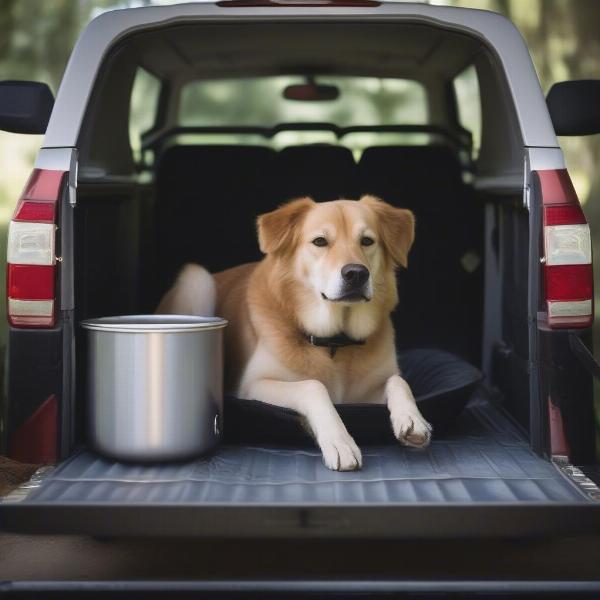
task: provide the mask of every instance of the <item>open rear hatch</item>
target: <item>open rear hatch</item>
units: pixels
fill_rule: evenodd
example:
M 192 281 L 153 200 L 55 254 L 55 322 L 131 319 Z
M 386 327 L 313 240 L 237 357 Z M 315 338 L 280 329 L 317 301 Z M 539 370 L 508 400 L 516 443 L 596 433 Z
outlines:
M 437 434 L 427 451 L 392 444 L 363 446 L 364 469 L 341 474 L 324 468 L 317 448 L 225 444 L 210 456 L 178 464 L 141 466 L 110 461 L 88 450 L 84 436 L 85 344 L 79 337 L 73 345 L 72 324 L 87 318 L 153 311 L 181 265 L 194 260 L 214 272 L 258 258 L 254 224 L 256 215 L 273 209 L 283 199 L 307 194 L 305 188 L 288 188 L 293 174 L 316 198 L 355 197 L 375 192 L 391 204 L 414 209 L 419 227 L 410 270 L 401 275 L 404 309 L 394 317 L 403 347 L 441 347 L 482 364 L 489 382 L 499 387 L 506 407 L 524 425 L 533 413 L 531 431 L 542 430 L 549 392 L 531 394 L 540 356 L 530 352 L 536 328 L 540 220 L 523 205 L 523 148 L 538 148 L 546 160 L 557 143 L 549 125 L 544 131 L 544 99 L 536 90 L 535 73 L 518 34 L 498 17 L 440 7 L 389 6 L 378 16 L 354 11 L 339 21 L 251 22 L 265 17 L 236 15 L 237 22 L 196 22 L 205 9 L 198 4 L 138 10 L 144 24 L 128 45 L 121 14 L 101 18 L 120 32 L 104 42 L 105 53 L 75 53 L 58 98 L 92 99 L 85 120 L 53 118 L 45 143 L 54 149 L 78 146 L 80 165 L 75 214 L 64 200 L 63 240 L 62 285 L 64 346 L 56 346 L 66 365 L 62 406 L 63 438 L 76 440 L 80 448 L 56 468 L 46 468 L 0 503 L 0 526 L 6 530 L 36 533 L 83 533 L 107 536 L 299 537 L 422 538 L 511 537 L 584 534 L 600 531 L 600 505 L 597 487 L 577 468 L 544 460 L 531 449 L 529 439 L 502 409 L 479 391 L 451 428 Z M 215 55 L 231 56 L 231 43 L 241 41 L 258 63 L 219 64 L 218 78 L 266 72 L 296 73 L 299 59 L 318 66 L 327 57 L 325 73 L 350 72 L 356 67 L 357 40 L 364 44 L 365 59 L 378 74 L 385 65 L 413 64 L 416 50 L 424 59 L 417 68 L 448 91 L 459 69 L 477 57 L 485 131 L 477 164 L 481 189 L 472 186 L 473 171 L 465 171 L 462 159 L 472 148 L 460 138 L 423 146 L 381 145 L 363 149 L 359 161 L 339 139 L 348 133 L 375 132 L 370 128 L 324 127 L 337 138 L 334 146 L 307 145 L 276 151 L 267 144 L 276 133 L 321 131 L 323 123 L 280 123 L 274 128 L 250 129 L 263 138 L 259 145 L 196 144 L 155 146 L 154 177 L 137 177 L 128 136 L 107 136 L 106 131 L 117 131 L 116 114 L 126 124 L 130 105 L 125 93 L 139 68 L 170 60 L 156 48 L 172 47 L 173 72 L 178 76 L 182 55 L 198 61 L 198 72 L 210 76 Z M 54 356 L 24 329 L 18 339 L 30 339 L 27 360 L 53 361 L 48 370 L 56 371 Z M 181 134 L 216 133 L 211 119 L 209 128 L 161 126 L 173 139 Z M 13 390 L 11 404 L 31 397 L 27 370 Z M 572 380 L 582 379 L 573 368 L 564 397 L 586 398 Z M 549 351 L 547 373 L 551 376 L 564 364 Z M 109 28 L 93 26 L 78 47 Z M 535 188 L 529 197 L 532 208 L 543 204 Z M 280 48 L 277 64 L 272 52 L 254 52 L 256 48 Z M 435 134 L 427 124 L 408 132 Z M 387 23 L 379 23 L 387 10 L 398 15 Z M 223 250 L 224 230 L 235 243 Z M 199 181 L 209 202 L 198 202 Z M 539 452 L 546 446 L 537 438 L 530 441 Z M 222 134 L 249 132 L 225 127 Z M 177 20 L 166 19 L 170 9 L 177 11 Z M 309 27 L 312 44 L 305 44 Z
M 600 506 L 598 488 L 575 467 L 552 463 L 535 455 L 519 429 L 503 411 L 480 394 L 472 400 L 451 430 L 436 436 L 427 451 L 389 445 L 363 447 L 364 465 L 362 471 L 346 473 L 332 472 L 323 466 L 318 449 L 224 445 L 215 454 L 188 462 L 165 465 L 129 465 L 108 460 L 83 449 L 56 468 L 43 468 L 31 481 L 6 497 L 1 507 L 2 528 L 13 531 L 43 533 L 82 533 L 100 535 L 143 535 L 233 537 L 255 536 L 266 537 L 501 537 L 590 533 L 600 529 Z

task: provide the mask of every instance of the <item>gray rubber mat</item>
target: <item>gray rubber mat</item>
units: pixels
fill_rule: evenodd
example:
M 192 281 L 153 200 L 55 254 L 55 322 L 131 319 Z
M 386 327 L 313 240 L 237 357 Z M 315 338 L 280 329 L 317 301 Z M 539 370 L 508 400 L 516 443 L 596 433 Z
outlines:
M 478 403 L 467 408 L 450 434 L 434 440 L 427 451 L 393 446 L 363 448 L 364 468 L 357 472 L 337 473 L 324 468 L 318 450 L 263 447 L 224 446 L 211 456 L 180 464 L 153 466 L 128 465 L 104 459 L 88 451 L 77 454 L 59 467 L 27 498 L 26 502 L 74 504 L 105 503 L 146 504 L 204 504 L 355 503 L 484 502 L 587 502 L 571 483 L 564 479 L 552 464 L 536 456 L 518 431 L 502 413 L 485 403 Z

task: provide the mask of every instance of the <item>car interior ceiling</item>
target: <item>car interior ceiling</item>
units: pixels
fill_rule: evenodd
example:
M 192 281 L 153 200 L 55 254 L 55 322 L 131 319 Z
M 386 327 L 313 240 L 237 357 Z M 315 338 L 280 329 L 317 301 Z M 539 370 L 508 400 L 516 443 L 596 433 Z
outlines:
M 243 77 L 288 72 L 305 72 L 308 65 L 314 72 L 344 74 L 365 74 L 382 77 L 400 77 L 419 80 L 425 77 L 451 77 L 469 63 L 481 48 L 481 43 L 469 36 L 427 25 L 412 23 L 308 23 L 296 23 L 204 24 L 199 32 L 197 24 L 164 28 L 142 34 L 129 45 L 135 52 L 139 63 L 163 79 L 182 81 L 200 78 Z

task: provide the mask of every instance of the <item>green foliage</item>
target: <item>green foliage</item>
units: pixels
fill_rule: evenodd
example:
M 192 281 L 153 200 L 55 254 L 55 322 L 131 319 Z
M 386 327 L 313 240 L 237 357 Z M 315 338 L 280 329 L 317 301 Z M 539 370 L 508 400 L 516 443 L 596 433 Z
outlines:
M 33 79 L 46 82 L 56 92 L 73 46 L 83 26 L 87 23 L 94 7 L 109 7 L 117 3 L 113 0 L 53 0 L 49 1 L 31 0 L 3 0 L 0 4 L 0 79 Z

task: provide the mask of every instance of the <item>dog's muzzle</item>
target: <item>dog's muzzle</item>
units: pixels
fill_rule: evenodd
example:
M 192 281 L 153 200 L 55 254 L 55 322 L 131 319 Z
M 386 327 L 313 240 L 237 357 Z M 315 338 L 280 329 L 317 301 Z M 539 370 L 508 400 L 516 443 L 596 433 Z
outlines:
M 333 302 L 359 302 L 364 301 L 368 302 L 371 298 L 368 292 L 368 285 L 370 274 L 369 270 L 364 265 L 351 263 L 344 265 L 341 270 L 341 274 L 342 284 L 339 291 L 339 295 L 335 297 L 328 296 L 321 291 L 321 295 L 323 299 Z
M 369 278 L 369 270 L 364 265 L 351 263 L 352 264 L 347 264 L 342 267 L 341 272 L 342 279 L 344 283 L 344 287 L 350 289 L 363 289 Z
M 361 301 L 368 301 L 366 290 L 370 275 L 369 270 L 362 264 L 351 263 L 343 266 L 341 270 L 341 275 L 343 284 L 340 297 L 336 298 L 336 301 L 354 302 Z

